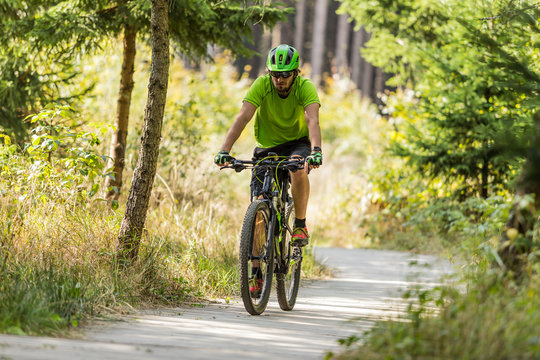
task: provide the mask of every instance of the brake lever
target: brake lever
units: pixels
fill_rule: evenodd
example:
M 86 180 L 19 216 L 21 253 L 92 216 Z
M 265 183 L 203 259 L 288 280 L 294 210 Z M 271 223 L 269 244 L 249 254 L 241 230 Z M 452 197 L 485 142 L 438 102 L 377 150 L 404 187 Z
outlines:
M 240 165 L 235 165 L 233 166 L 234 170 L 238 173 L 246 169 L 247 168 L 246 165 L 242 164 L 238 164 Z
M 247 167 L 247 166 L 243 164 L 238 162 L 235 160 L 229 165 L 221 166 L 220 169 L 221 170 L 229 168 L 233 169 L 237 172 L 240 172 L 246 169 Z

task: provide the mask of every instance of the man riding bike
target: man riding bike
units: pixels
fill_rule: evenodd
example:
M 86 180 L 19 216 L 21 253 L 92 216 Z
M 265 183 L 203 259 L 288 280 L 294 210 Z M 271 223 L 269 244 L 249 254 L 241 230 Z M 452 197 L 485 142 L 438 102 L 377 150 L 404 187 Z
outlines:
M 310 188 L 308 174 L 310 168 L 316 168 L 322 164 L 321 135 L 319 124 L 319 111 L 320 103 L 316 88 L 311 81 L 299 75 L 299 55 L 296 49 L 288 45 L 282 44 L 270 50 L 267 59 L 267 69 L 269 73 L 256 79 L 245 96 L 242 107 L 226 136 L 220 152 L 216 155 L 214 160 L 217 165 L 223 166 L 234 160 L 229 152 L 247 124 L 255 114 L 255 137 L 257 146 L 254 150 L 254 159 L 260 159 L 267 157 L 269 153 L 275 153 L 280 156 L 292 156 L 305 159 L 306 165 L 304 171 L 291 172 L 291 190 L 294 202 L 295 220 L 292 242 L 294 246 L 307 246 L 309 238 L 306 222 L 306 213 Z M 254 171 L 251 183 L 251 197 L 257 197 L 262 187 L 260 180 L 264 177 Z

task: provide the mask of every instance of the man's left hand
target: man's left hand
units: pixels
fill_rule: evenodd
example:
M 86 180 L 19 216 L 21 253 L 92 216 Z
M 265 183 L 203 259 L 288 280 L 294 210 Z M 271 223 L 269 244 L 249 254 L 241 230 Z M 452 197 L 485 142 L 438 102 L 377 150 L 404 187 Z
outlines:
M 309 169 L 313 168 L 317 168 L 322 165 L 323 162 L 322 151 L 319 147 L 314 147 L 311 154 L 306 158 L 306 162 L 308 166 Z

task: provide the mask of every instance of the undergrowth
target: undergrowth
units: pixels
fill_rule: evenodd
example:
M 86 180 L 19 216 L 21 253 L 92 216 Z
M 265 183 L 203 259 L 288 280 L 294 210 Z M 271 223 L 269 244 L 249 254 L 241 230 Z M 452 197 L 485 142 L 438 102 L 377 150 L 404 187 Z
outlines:
M 494 191 L 492 196 L 487 198 L 473 197 L 461 198 L 452 194 L 452 185 L 437 179 L 426 179 L 420 174 L 407 173 L 398 160 L 388 160 L 388 167 L 374 167 L 369 174 L 371 187 L 352 195 L 346 204 L 360 203 L 363 198 L 369 199 L 366 209 L 357 219 L 357 228 L 361 230 L 370 246 L 384 248 L 436 254 L 453 262 L 455 270 L 453 281 L 431 289 L 410 289 L 403 300 L 410 305 L 404 313 L 390 321 L 378 322 L 371 330 L 341 340 L 342 352 L 328 355 L 331 359 L 471 359 L 540 359 L 540 322 L 538 292 L 540 288 L 540 267 L 537 246 L 540 242 L 540 213 L 534 230 L 527 234 L 533 249 L 523 261 L 523 273 L 518 275 L 506 270 L 498 254 L 502 234 L 516 229 L 506 229 L 505 224 L 512 206 L 512 193 L 508 190 Z M 524 206 L 529 206 L 533 199 L 523 198 Z
M 466 290 L 452 287 L 435 289 L 417 294 L 414 305 L 410 306 L 406 314 L 395 320 L 376 324 L 374 328 L 364 334 L 363 343 L 358 343 L 358 336 L 346 343 L 348 350 L 331 358 L 347 360 L 352 359 L 496 359 L 538 359 L 540 355 L 540 314 L 537 310 L 540 303 L 537 295 L 540 288 L 540 277 L 537 271 L 523 282 L 503 277 L 499 270 L 479 273 L 473 280 L 469 279 Z M 435 311 L 432 304 L 436 304 Z

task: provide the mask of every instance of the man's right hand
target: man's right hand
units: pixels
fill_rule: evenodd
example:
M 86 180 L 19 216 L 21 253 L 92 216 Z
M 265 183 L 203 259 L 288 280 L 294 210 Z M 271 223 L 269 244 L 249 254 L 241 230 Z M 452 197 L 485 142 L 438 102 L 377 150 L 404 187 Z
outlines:
M 230 155 L 228 151 L 222 150 L 214 157 L 214 160 L 215 164 L 222 166 L 227 165 L 225 164 L 230 163 L 236 159 Z

